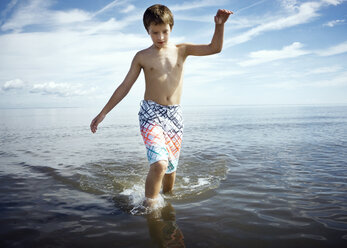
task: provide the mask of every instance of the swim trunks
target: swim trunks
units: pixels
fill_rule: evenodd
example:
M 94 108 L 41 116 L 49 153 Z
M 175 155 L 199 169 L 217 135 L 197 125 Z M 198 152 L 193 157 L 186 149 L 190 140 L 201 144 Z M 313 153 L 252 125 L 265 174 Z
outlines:
M 156 102 L 148 100 L 143 100 L 141 103 L 141 107 L 139 113 L 140 130 L 146 147 L 148 160 L 151 165 L 157 161 L 164 160 L 168 161 L 168 167 L 166 173 L 167 175 L 177 170 L 178 162 L 182 140 L 183 130 L 183 122 L 182 113 L 180 105 L 171 105 L 167 106 L 158 104 Z

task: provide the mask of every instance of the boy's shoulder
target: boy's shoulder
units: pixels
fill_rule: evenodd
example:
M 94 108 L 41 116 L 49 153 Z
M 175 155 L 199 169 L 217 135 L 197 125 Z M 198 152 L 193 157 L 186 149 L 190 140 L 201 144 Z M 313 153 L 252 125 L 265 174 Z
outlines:
M 141 50 L 136 53 L 136 56 L 145 56 L 151 53 L 152 47 L 151 46 L 147 48 Z
M 146 62 L 151 56 L 152 52 L 151 51 L 151 47 L 148 47 L 148 48 L 141 50 L 136 53 L 134 57 L 134 61 L 135 61 L 141 65 L 142 66 L 147 63 Z

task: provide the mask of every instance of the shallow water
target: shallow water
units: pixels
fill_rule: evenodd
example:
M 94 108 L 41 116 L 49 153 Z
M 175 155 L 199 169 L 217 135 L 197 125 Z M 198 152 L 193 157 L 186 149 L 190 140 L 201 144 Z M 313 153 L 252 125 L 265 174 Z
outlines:
M 0 109 L 0 247 L 7 247 L 185 247 L 339 247 L 347 244 L 347 124 L 347 106 L 273 106 L 253 107 L 217 106 L 203 107 L 183 106 L 185 121 L 185 132 L 174 194 L 163 196 L 163 207 L 144 216 L 135 211 L 144 198 L 144 183 L 148 168 L 143 142 L 139 132 L 136 108 L 121 107 L 109 115 L 94 136 L 89 130 L 89 122 L 98 111 L 83 109 Z

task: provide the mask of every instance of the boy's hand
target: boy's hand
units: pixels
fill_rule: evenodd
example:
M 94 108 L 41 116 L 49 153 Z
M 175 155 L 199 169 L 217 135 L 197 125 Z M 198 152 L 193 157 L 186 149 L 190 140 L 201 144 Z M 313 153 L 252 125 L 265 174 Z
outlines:
M 90 126 L 92 132 L 95 133 L 97 129 L 98 124 L 103 121 L 103 120 L 105 117 L 105 115 L 102 115 L 100 114 L 94 118 L 91 123 Z
M 234 13 L 233 12 L 228 10 L 223 9 L 219 9 L 217 12 L 216 16 L 214 18 L 216 24 L 224 24 L 227 20 L 230 15 Z

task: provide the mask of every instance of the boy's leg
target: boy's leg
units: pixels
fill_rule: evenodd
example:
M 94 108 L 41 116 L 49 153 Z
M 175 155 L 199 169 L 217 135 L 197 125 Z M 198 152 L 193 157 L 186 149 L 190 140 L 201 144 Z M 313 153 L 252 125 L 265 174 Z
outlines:
M 146 198 L 155 199 L 158 195 L 161 189 L 163 178 L 167 169 L 168 163 L 168 162 L 163 160 L 154 163 L 150 165 L 150 169 L 147 176 L 145 186 L 145 194 Z
M 175 182 L 176 172 L 172 172 L 171 174 L 165 174 L 163 178 L 163 193 L 167 193 L 171 191 L 173 188 Z

